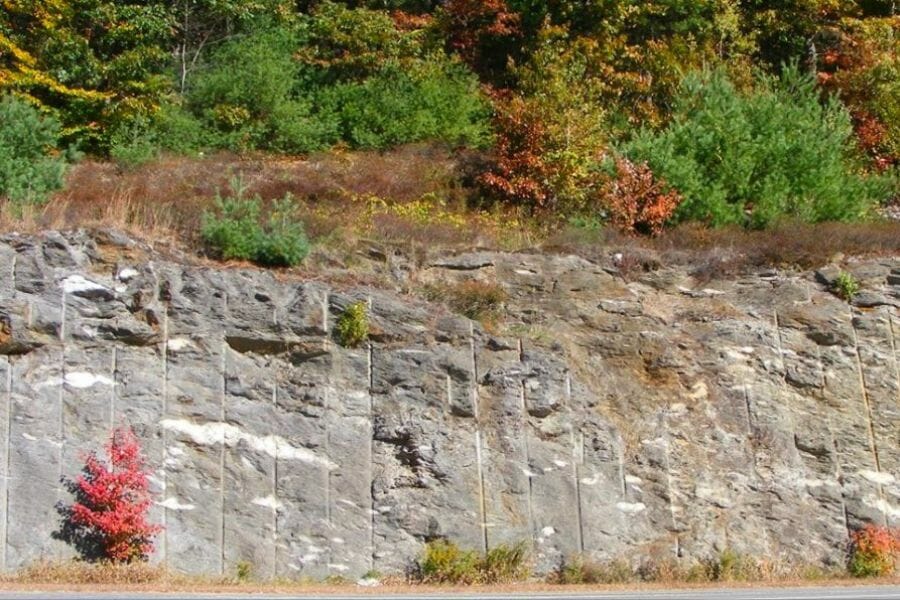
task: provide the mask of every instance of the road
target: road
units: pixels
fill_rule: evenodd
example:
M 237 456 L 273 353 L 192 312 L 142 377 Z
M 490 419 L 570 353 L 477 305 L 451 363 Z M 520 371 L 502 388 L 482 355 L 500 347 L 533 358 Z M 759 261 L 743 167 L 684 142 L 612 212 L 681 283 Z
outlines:
M 193 600 L 284 600 L 288 598 L 301 598 L 305 600 L 546 600 L 658 600 L 666 599 L 690 600 L 900 600 L 900 585 L 894 586 L 821 587 L 799 588 L 713 589 L 589 592 L 533 593 L 529 592 L 494 594 L 462 593 L 435 593 L 402 595 L 392 594 L 381 595 L 377 593 L 324 595 L 315 594 L 305 595 L 232 594 L 143 593 L 41 592 L 10 592 L 0 590 L 0 600 L 167 600 L 175 598 L 183 598 Z

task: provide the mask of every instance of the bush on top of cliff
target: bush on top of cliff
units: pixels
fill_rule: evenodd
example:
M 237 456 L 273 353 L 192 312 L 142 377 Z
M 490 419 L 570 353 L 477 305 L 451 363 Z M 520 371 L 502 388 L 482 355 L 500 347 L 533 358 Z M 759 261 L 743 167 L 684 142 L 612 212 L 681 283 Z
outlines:
M 8 95 L 0 97 L 0 198 L 5 197 L 16 203 L 39 203 L 45 200 L 51 192 L 62 187 L 67 165 L 65 154 L 60 152 L 57 147 L 61 126 L 57 120 L 49 116 L 42 116 L 37 109 L 15 97 Z
M 310 244 L 302 224 L 296 220 L 296 207 L 293 197 L 289 195 L 271 204 L 264 219 L 260 197 L 245 198 L 242 186 L 233 184 L 234 197 L 216 198 L 216 210 L 204 212 L 200 236 L 213 255 L 225 260 L 246 260 L 265 266 L 290 267 L 299 264 L 309 254 Z
M 743 92 L 731 82 L 723 69 L 692 74 L 684 80 L 669 126 L 659 130 L 642 129 L 622 148 L 630 159 L 648 164 L 654 172 L 684 196 L 675 214 L 675 221 L 699 221 L 715 226 L 735 224 L 756 228 L 766 227 L 786 217 L 811 222 L 859 220 L 865 218 L 878 202 L 887 198 L 890 183 L 883 177 L 864 174 L 857 158 L 849 112 L 834 98 L 823 104 L 814 80 L 790 65 L 779 78 L 762 75 L 753 91 Z

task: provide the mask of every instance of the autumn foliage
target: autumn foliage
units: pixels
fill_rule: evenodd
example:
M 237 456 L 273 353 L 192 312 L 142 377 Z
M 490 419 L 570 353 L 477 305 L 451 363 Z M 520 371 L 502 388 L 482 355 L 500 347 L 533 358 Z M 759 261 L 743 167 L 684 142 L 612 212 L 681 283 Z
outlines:
M 162 527 L 148 522 L 147 517 L 152 501 L 149 491 L 148 473 L 138 440 L 129 427 L 119 427 L 111 435 L 106 447 L 106 460 L 101 460 L 93 451 L 86 456 L 81 476 L 64 482 L 76 499 L 72 505 L 60 505 L 58 509 L 64 521 L 58 537 L 74 545 L 86 560 L 106 560 L 123 563 L 147 559 L 153 549 L 153 539 Z
M 888 576 L 894 573 L 900 556 L 900 528 L 895 530 L 870 524 L 853 533 L 851 537 L 851 553 L 849 567 L 851 574 L 858 577 Z
M 664 180 L 656 178 L 646 163 L 637 164 L 620 157 L 616 162 L 616 176 L 605 184 L 601 191 L 601 202 L 608 213 L 611 224 L 628 233 L 659 234 L 665 225 L 672 217 L 683 198 L 678 192 L 669 188 Z

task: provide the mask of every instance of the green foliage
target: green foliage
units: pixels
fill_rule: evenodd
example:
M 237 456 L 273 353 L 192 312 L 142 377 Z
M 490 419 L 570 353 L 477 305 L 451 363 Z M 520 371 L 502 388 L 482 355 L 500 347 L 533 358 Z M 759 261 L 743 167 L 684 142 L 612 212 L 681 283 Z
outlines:
M 36 204 L 45 201 L 51 192 L 62 187 L 67 166 L 66 155 L 57 149 L 60 125 L 54 118 L 40 115 L 39 111 L 23 101 L 8 95 L 0 97 L 0 198 L 5 197 L 16 203 Z
M 478 89 L 476 80 L 464 67 L 438 54 L 425 54 L 420 40 L 396 29 L 387 15 L 325 3 L 295 28 L 273 28 L 230 40 L 209 55 L 207 67 L 196 74 L 187 94 L 188 106 L 216 136 L 212 144 L 238 151 L 262 149 L 291 153 L 304 153 L 324 149 L 342 141 L 354 147 L 381 149 L 410 142 L 434 140 L 451 144 L 482 145 L 488 139 L 487 106 Z
M 369 332 L 368 313 L 368 306 L 366 302 L 360 301 L 350 305 L 341 315 L 336 324 L 335 330 L 339 341 L 342 346 L 350 348 L 357 347 L 368 338 Z
M 416 141 L 435 140 L 457 145 L 482 146 L 488 138 L 486 105 L 479 95 L 475 79 L 460 66 L 438 60 L 416 64 L 411 70 L 402 70 L 399 65 L 387 65 L 377 75 L 358 83 L 346 83 L 322 91 L 324 113 L 334 115 L 339 124 L 342 139 L 356 147 L 380 149 Z
M 849 302 L 858 294 L 861 289 L 859 281 L 850 273 L 842 271 L 835 280 L 832 287 L 835 294 L 841 298 Z
M 250 580 L 252 576 L 253 566 L 251 562 L 244 560 L 240 560 L 236 565 L 236 577 L 239 582 L 245 582 Z
M 28 2 L 3 1 L 0 13 L 0 87 L 28 95 L 45 110 L 54 112 L 64 125 L 64 135 L 79 140 L 84 147 L 93 150 L 105 150 L 110 127 L 135 115 L 150 112 L 171 84 L 164 72 L 170 60 L 170 49 L 173 20 L 169 8 L 162 2 L 134 3 L 111 0 L 35 0 Z
M 578 556 L 564 562 L 556 573 L 551 575 L 550 580 L 555 583 L 571 585 L 576 584 L 602 584 L 606 585 L 627 583 L 635 579 L 635 573 L 629 564 L 623 561 L 615 561 L 607 563 L 597 563 L 586 561 L 582 557 Z
M 473 551 L 464 551 L 451 541 L 440 539 L 427 544 L 423 555 L 418 564 L 418 576 L 423 583 L 444 584 L 492 584 L 509 583 L 522 580 L 528 577 L 527 556 L 524 543 L 520 543 L 512 546 L 502 545 L 493 548 L 484 557 Z
M 216 203 L 217 211 L 204 213 L 200 235 L 210 250 L 222 259 L 248 260 L 261 265 L 287 267 L 298 265 L 309 254 L 310 244 L 302 225 L 294 220 L 295 206 L 293 198 L 289 195 L 274 204 L 263 224 L 261 202 L 258 197 L 244 199 L 244 191 L 239 184 L 233 184 L 234 196 L 224 198 L 218 197 Z
M 796 67 L 787 68 L 781 79 L 762 76 L 756 89 L 746 94 L 737 90 L 723 70 L 691 74 L 685 79 L 669 126 L 659 131 L 643 129 L 623 148 L 626 155 L 637 162 L 645 162 L 684 197 L 675 215 L 678 221 L 698 220 L 713 225 L 739 224 L 751 227 L 765 227 L 786 216 L 810 222 L 855 220 L 866 217 L 873 205 L 886 196 L 887 185 L 884 179 L 863 175 L 855 158 L 850 119 L 845 109 L 833 98 L 822 104 L 812 79 L 801 74 Z

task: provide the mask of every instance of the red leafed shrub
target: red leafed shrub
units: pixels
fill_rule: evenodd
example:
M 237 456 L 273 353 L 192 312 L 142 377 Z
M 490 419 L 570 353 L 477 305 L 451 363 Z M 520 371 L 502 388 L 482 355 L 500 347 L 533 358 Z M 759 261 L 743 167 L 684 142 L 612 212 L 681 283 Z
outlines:
M 887 576 L 894 573 L 900 553 L 900 530 L 894 530 L 869 524 L 851 535 L 851 548 L 850 561 L 848 566 L 851 574 L 858 577 Z
M 149 491 L 148 473 L 138 440 L 129 427 L 119 427 L 112 434 L 106 446 L 106 460 L 101 460 L 93 451 L 86 456 L 82 473 L 74 480 L 66 480 L 65 484 L 75 497 L 74 504 L 57 506 L 64 522 L 56 537 L 74 545 L 84 558 L 91 561 L 102 560 L 125 563 L 147 559 L 153 550 L 153 539 L 162 527 L 147 522 L 147 514 L 152 502 Z
M 549 187 L 550 169 L 545 160 L 545 126 L 518 96 L 507 100 L 498 96 L 495 102 L 494 128 L 497 134 L 494 160 L 488 170 L 479 176 L 478 182 L 489 195 L 515 205 L 536 209 L 545 208 L 552 195 L 552 191 Z
M 615 226 L 625 232 L 658 235 L 672 216 L 682 200 L 681 195 L 675 190 L 669 188 L 664 180 L 656 178 L 646 163 L 635 164 L 625 158 L 616 158 L 616 176 L 605 184 L 600 191 L 603 207 L 608 211 L 610 222 Z

